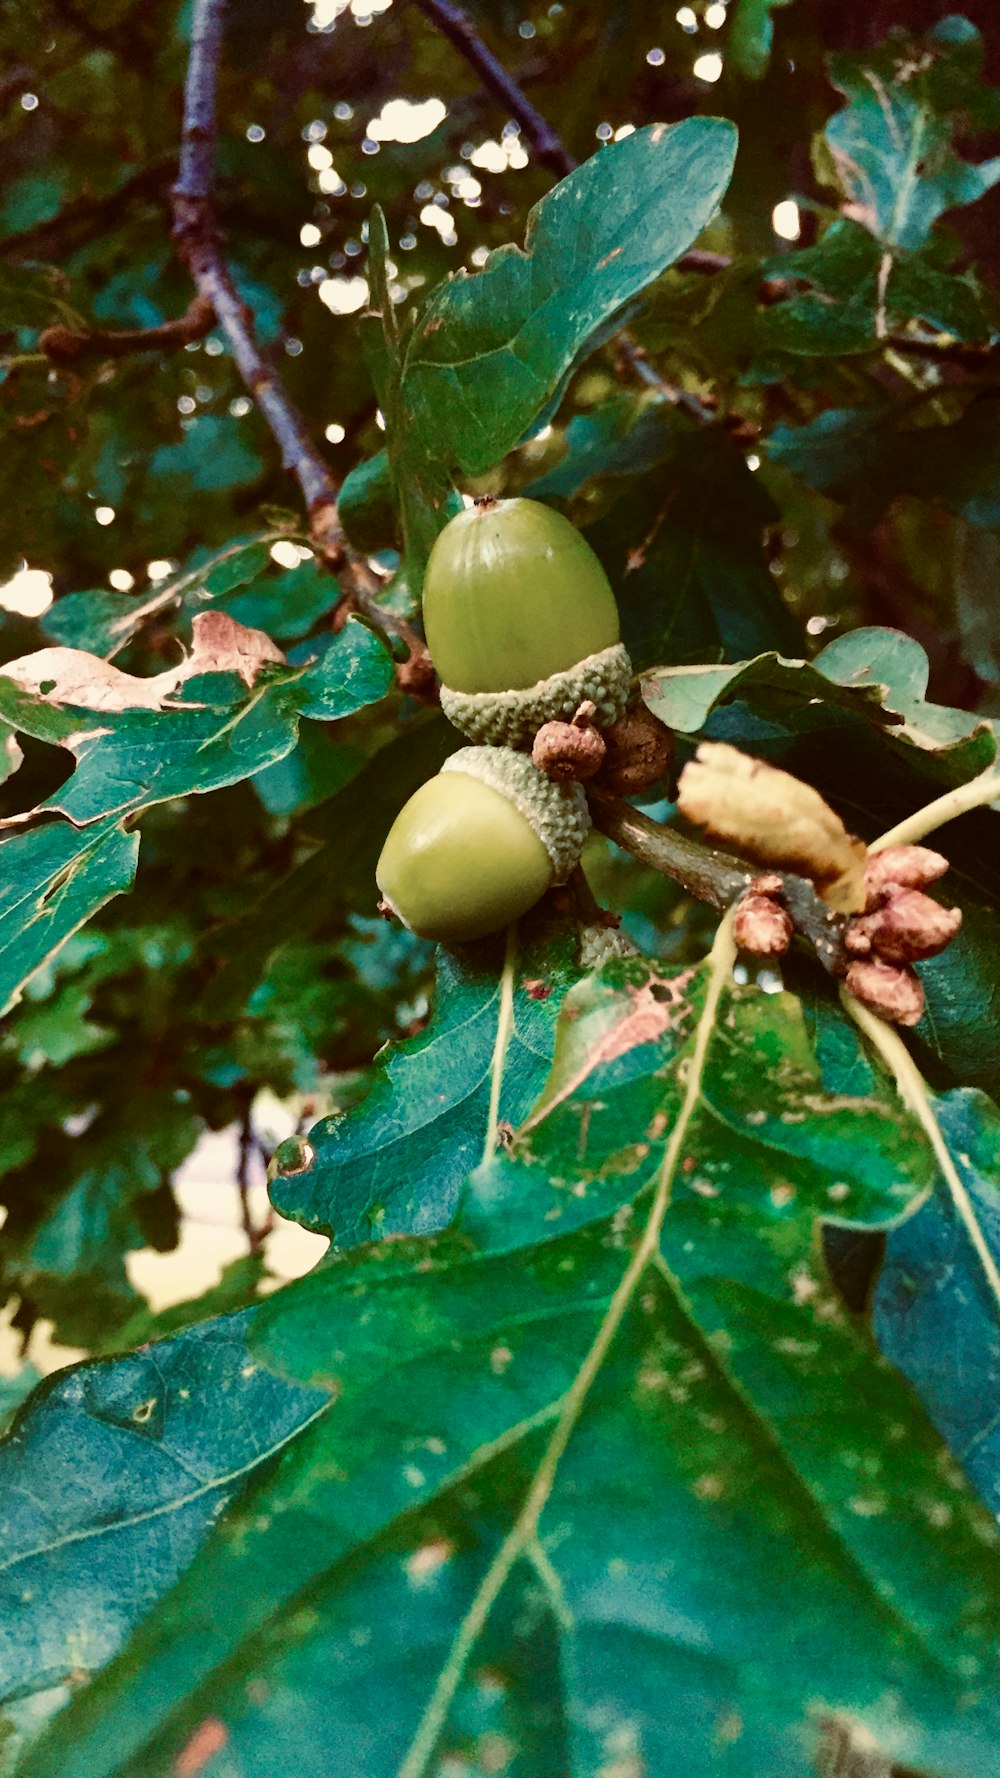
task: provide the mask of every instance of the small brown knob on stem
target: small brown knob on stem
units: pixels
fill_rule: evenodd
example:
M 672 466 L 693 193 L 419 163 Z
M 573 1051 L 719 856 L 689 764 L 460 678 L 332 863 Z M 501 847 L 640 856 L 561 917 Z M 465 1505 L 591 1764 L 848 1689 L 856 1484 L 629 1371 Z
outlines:
M 665 775 L 672 761 L 675 745 L 673 732 L 640 701 L 628 707 L 620 719 L 602 731 L 607 755 L 597 780 L 597 787 L 606 794 L 625 797 L 636 795 L 658 783 Z
M 751 955 L 762 958 L 773 958 L 783 955 L 789 948 L 794 932 L 793 922 L 787 910 L 768 894 L 755 893 L 751 889 L 737 903 L 734 916 L 733 935 L 738 947 Z
M 593 725 L 593 718 L 596 714 L 596 705 L 588 700 L 581 704 L 570 722 L 552 721 L 543 725 L 536 734 L 532 751 L 532 762 L 553 781 L 585 780 L 593 777 L 604 763 L 606 750 L 603 736 Z

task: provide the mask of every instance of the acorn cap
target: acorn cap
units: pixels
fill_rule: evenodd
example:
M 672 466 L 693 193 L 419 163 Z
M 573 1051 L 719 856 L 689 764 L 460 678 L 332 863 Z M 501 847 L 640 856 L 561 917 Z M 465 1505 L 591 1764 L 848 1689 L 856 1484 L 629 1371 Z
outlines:
M 551 860 L 553 885 L 565 882 L 577 865 L 591 825 L 586 795 L 579 782 L 553 782 L 537 769 L 529 757 L 504 747 L 479 746 L 461 749 L 447 759 L 441 769 L 441 774 L 462 773 L 475 778 L 505 796 L 522 814 L 542 843 Z
M 423 592 L 423 615 L 426 636 L 440 679 L 456 693 L 469 694 L 527 690 L 620 642 L 620 627 L 616 600 L 600 562 L 583 537 L 565 517 L 540 502 L 520 497 L 500 500 L 486 498 L 452 517 L 436 540 L 427 563 Z M 547 710 L 542 720 L 564 714 L 563 708 Z M 569 714 L 589 692 L 586 688 L 577 695 Z
M 529 743 L 545 722 L 570 719 L 583 701 L 592 701 L 597 709 L 593 720 L 596 727 L 605 729 L 620 718 L 628 701 L 632 675 L 631 661 L 622 643 L 616 643 L 526 688 L 499 691 L 463 692 L 443 682 L 440 689 L 441 705 L 453 725 L 476 742 L 515 747 Z

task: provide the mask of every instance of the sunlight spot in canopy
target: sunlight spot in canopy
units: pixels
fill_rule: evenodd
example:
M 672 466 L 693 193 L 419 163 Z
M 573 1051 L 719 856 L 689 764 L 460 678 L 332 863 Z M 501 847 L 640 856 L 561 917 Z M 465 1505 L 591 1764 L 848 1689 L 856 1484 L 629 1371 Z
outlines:
M 109 572 L 108 579 L 110 586 L 115 590 L 121 592 L 129 592 L 135 584 L 134 576 L 127 570 L 123 568 L 116 568 Z
M 472 166 L 493 173 L 501 173 L 508 170 L 518 170 L 528 165 L 528 156 L 521 142 L 517 126 L 508 125 L 504 130 L 500 141 L 489 138 L 475 148 L 468 157 Z
M 715 30 L 719 29 L 725 24 L 727 16 L 727 7 L 718 0 L 712 0 L 705 10 L 703 17 L 705 25 L 710 29 Z
M 335 314 L 344 315 L 354 313 L 363 307 L 368 301 L 369 291 L 367 280 L 359 276 L 325 278 L 317 287 L 320 300 Z
M 176 567 L 176 563 L 169 559 L 155 559 L 148 562 L 147 567 L 147 574 L 150 581 L 155 583 L 169 577 Z
M 332 422 L 326 426 L 324 435 L 327 441 L 333 444 L 337 444 L 343 441 L 346 435 L 345 427 L 341 424 L 336 422 Z
M 682 29 L 689 34 L 698 31 L 698 18 L 691 6 L 684 5 L 675 14 L 677 23 L 681 25 Z
M 695 59 L 692 71 L 696 78 L 710 84 L 717 82 L 721 76 L 723 69 L 723 57 L 717 52 L 709 52 Z
M 772 214 L 772 228 L 780 238 L 790 241 L 798 240 L 801 233 L 801 222 L 799 206 L 794 199 L 788 198 L 775 205 Z
M 332 167 L 333 157 L 330 149 L 320 142 L 312 142 L 307 151 L 307 162 L 316 171 L 322 171 Z
M 297 547 L 293 541 L 282 539 L 275 542 L 271 547 L 269 552 L 271 560 L 281 567 L 288 569 L 296 568 L 299 564 L 299 555 Z
M 321 231 L 319 227 L 311 222 L 302 225 L 299 236 L 301 245 L 307 248 L 315 246 L 321 241 Z
M 419 220 L 426 226 L 436 229 L 446 244 L 451 244 L 455 240 L 454 219 L 447 209 L 432 203 L 424 206 L 419 213 Z
M 37 617 L 47 610 L 53 599 L 51 574 L 44 570 L 28 568 L 23 561 L 21 566 L 9 580 L 0 586 L 0 608 L 14 614 L 29 617 Z
M 113 507 L 106 505 L 96 506 L 94 513 L 94 517 L 96 522 L 103 527 L 107 527 L 113 523 L 116 515 Z
M 507 167 L 507 156 L 502 145 L 491 138 L 476 147 L 470 158 L 472 165 L 484 170 L 496 173 L 505 171 Z
M 336 22 L 343 14 L 350 12 L 358 23 L 369 24 L 373 16 L 381 14 L 388 10 L 393 0 L 306 0 L 313 7 L 308 27 L 314 31 L 327 32 L 333 29 Z
M 414 143 L 431 134 L 449 114 L 445 105 L 439 98 L 430 98 L 422 102 L 411 102 L 401 97 L 386 101 L 380 114 L 368 121 L 367 136 L 377 143 L 385 142 Z

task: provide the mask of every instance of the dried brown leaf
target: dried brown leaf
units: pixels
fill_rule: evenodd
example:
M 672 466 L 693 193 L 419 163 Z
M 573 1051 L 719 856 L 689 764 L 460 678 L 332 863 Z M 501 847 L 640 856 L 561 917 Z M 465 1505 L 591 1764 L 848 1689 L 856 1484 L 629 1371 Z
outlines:
M 108 712 L 120 712 L 131 708 L 160 709 L 185 681 L 201 673 L 236 672 L 251 687 L 263 663 L 284 661 L 284 655 L 263 631 L 247 628 L 221 612 L 206 612 L 193 618 L 193 650 L 177 667 L 146 679 L 127 673 L 102 658 L 79 649 L 60 646 L 46 648 L 0 665 L 0 674 L 52 703 Z
M 864 905 L 864 845 L 848 833 L 840 819 L 812 787 L 764 761 L 752 758 L 726 743 L 701 743 L 694 760 L 685 767 L 679 781 L 678 804 L 683 815 L 752 860 L 812 878 L 827 904 L 841 912 L 860 911 Z

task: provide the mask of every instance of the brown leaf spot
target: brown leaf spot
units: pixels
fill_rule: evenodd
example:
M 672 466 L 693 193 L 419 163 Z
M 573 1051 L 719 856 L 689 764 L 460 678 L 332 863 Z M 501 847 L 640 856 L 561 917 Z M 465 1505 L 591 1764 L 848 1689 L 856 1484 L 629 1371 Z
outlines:
M 263 662 L 283 662 L 284 655 L 264 632 L 241 625 L 222 612 L 204 612 L 193 618 L 193 651 L 178 667 L 145 679 L 126 673 L 109 661 L 83 650 L 59 646 L 46 648 L 5 663 L 0 672 L 21 687 L 56 704 L 118 713 L 131 708 L 158 710 L 183 682 L 199 673 L 234 671 L 251 687 Z
M 192 623 L 193 643 L 191 654 L 180 671 L 185 679 L 197 673 L 230 671 L 238 673 L 248 686 L 253 685 L 263 663 L 282 663 L 285 658 L 282 652 L 264 631 L 242 625 L 222 611 L 206 611 L 195 616 Z
M 524 990 L 528 997 L 534 1000 L 544 1000 L 551 996 L 553 990 L 540 979 L 529 979 L 524 982 Z
M 174 1762 L 174 1778 L 196 1778 L 212 1758 L 226 1746 L 229 1736 L 225 1724 L 217 1717 L 208 1717 L 196 1729 Z

